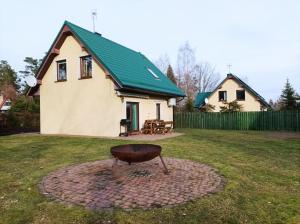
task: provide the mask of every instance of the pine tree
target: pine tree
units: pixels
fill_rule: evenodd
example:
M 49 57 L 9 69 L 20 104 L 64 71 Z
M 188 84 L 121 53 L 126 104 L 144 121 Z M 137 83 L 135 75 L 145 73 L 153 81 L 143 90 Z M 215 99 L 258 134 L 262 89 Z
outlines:
M 170 64 L 167 69 L 167 76 L 176 86 L 177 84 L 176 79 L 172 68 Z
M 296 104 L 297 94 L 291 85 L 289 81 L 289 79 L 287 79 L 287 81 L 280 97 L 280 105 L 281 105 L 280 109 L 283 110 L 293 110 L 297 108 L 297 102 Z
M 191 97 L 187 97 L 186 101 L 184 105 L 184 111 L 187 112 L 193 112 L 194 110 L 193 99 Z
M 25 66 L 25 70 L 19 71 L 19 77 L 23 80 L 27 77 L 25 76 L 31 75 L 36 76 L 39 68 L 41 65 L 43 59 L 35 59 L 31 57 L 25 57 L 24 62 L 26 63 Z M 23 93 L 26 93 L 28 91 L 29 87 L 30 86 L 26 85 L 23 81 L 23 84 L 21 88 L 23 91 Z
M 12 85 L 15 89 L 19 89 L 20 86 L 19 86 L 17 74 L 13 68 L 9 65 L 7 61 L 3 60 L 1 60 L 0 63 L 0 90 L 3 85 Z
M 0 63 L 0 95 L 2 95 L 7 99 L 13 100 L 15 99 L 17 94 L 16 91 L 16 90 L 20 88 L 19 82 L 17 78 L 17 73 L 11 67 L 8 63 L 7 61 L 1 60 Z

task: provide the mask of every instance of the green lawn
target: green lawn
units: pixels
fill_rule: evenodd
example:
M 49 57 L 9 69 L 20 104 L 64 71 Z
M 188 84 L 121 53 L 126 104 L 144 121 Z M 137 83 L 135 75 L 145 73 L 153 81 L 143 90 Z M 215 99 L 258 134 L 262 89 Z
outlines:
M 65 166 L 89 161 L 106 159 L 110 157 L 109 149 L 113 145 L 129 142 L 127 141 L 91 138 L 17 135 L 0 137 L 0 223 L 14 224 L 37 223 L 89 223 L 93 224 L 102 223 L 196 223 L 300 223 L 300 138 L 296 135 L 292 138 L 285 138 L 290 135 L 275 134 L 262 132 L 242 131 L 222 131 L 186 129 L 180 131 L 186 135 L 174 138 L 154 142 L 163 146 L 163 155 L 173 157 L 194 160 L 214 166 L 228 181 L 224 191 L 177 207 L 164 209 L 160 208 L 146 211 L 138 210 L 127 212 L 120 210 L 101 212 L 88 211 L 79 206 L 68 206 L 50 200 L 39 193 L 38 185 L 42 178 L 50 172 Z

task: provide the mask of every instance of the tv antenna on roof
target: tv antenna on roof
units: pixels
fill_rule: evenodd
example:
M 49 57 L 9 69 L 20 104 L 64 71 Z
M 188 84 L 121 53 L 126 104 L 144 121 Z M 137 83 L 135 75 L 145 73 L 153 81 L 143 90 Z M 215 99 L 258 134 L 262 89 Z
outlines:
M 230 64 L 227 65 L 228 69 L 228 73 L 230 74 L 231 73 L 231 69 L 232 65 Z
M 97 18 L 97 11 L 95 8 L 93 11 L 92 9 L 91 16 L 92 14 L 93 28 L 93 32 L 97 31 L 95 29 L 95 21 Z

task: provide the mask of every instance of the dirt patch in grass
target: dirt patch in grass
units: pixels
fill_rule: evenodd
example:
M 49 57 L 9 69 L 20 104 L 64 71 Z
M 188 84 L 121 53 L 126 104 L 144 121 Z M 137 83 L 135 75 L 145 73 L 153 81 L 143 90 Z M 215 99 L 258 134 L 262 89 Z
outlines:
M 268 138 L 277 139 L 300 139 L 300 132 L 267 132 L 266 135 Z

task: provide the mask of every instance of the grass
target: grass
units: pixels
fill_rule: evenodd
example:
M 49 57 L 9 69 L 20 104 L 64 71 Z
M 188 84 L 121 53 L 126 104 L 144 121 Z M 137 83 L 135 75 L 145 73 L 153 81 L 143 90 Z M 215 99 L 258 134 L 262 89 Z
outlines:
M 38 185 L 42 177 L 55 170 L 68 165 L 89 161 L 106 159 L 110 157 L 109 148 L 115 144 L 129 143 L 127 141 L 91 138 L 19 135 L 0 137 L 0 223 L 11 224 L 20 223 L 65 223 L 88 223 L 92 224 L 109 223 L 196 223 L 300 223 L 300 138 L 276 138 L 271 134 L 262 132 L 198 130 L 194 129 L 182 129 L 186 135 L 174 138 L 154 142 L 163 146 L 163 155 L 197 161 L 216 167 L 219 171 L 228 181 L 225 190 L 218 193 L 174 208 L 160 208 L 147 211 L 137 210 L 126 212 L 119 210 L 100 212 L 88 211 L 79 206 L 67 206 L 49 199 L 40 194 L 38 190 Z

